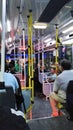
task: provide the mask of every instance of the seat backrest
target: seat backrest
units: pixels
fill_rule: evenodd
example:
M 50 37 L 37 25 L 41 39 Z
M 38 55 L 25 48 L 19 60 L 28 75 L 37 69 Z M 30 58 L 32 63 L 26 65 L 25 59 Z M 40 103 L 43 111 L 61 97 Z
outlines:
M 73 119 L 73 80 L 72 80 L 70 81 L 69 82 L 67 88 L 66 94 L 67 100 L 67 110 L 71 118 Z
M 30 130 L 30 129 L 27 123 L 26 124 L 26 120 L 20 115 L 18 115 L 16 114 L 20 111 L 16 111 L 13 109 L 15 113 L 15 115 L 10 108 L 5 106 L 0 106 L 0 129 L 3 130 Z
M 43 83 L 43 94 L 48 97 L 49 97 L 49 95 L 51 91 L 51 84 L 49 83 Z
M 11 108 L 15 108 L 15 104 L 16 102 L 14 92 L 12 87 L 8 86 L 9 87 L 6 87 L 2 89 L 0 89 L 0 105 L 3 106 L 7 106 Z
M 19 92 L 15 94 L 16 99 L 17 109 L 20 109 L 18 107 L 20 103 L 20 106 L 22 102 L 23 104 L 23 105 L 25 113 L 26 113 L 26 111 L 25 102 L 22 94 L 21 85 L 20 79 L 16 76 L 14 77 L 16 78 L 19 85 L 18 91 Z

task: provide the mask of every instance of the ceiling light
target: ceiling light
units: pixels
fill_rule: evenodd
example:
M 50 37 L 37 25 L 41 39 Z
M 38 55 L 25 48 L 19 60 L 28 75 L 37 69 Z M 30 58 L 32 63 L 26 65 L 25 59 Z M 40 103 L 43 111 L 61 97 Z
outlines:
M 33 25 L 34 28 L 37 29 L 46 29 L 48 25 L 47 24 L 47 23 L 35 22 Z
M 67 40 L 61 43 L 64 45 L 67 44 L 73 44 L 73 39 L 68 39 L 70 40 Z
M 73 7 L 71 6 L 66 5 L 65 8 L 71 9 Z
M 47 46 L 47 47 L 55 44 L 57 42 L 54 40 L 50 40 L 52 41 L 48 42 L 46 46 Z
M 49 38 L 43 41 L 46 42 L 46 43 L 52 40 L 53 39 Z
M 73 30 L 73 26 L 72 26 L 68 28 L 63 31 L 62 33 L 66 33 L 72 31 Z
M 73 19 L 71 19 L 71 20 L 67 22 L 62 26 L 59 28 L 61 29 L 71 24 L 72 22 L 73 24 Z
M 11 24 L 10 20 L 7 20 L 7 31 L 10 32 L 11 30 Z
M 69 39 L 69 35 L 67 35 L 66 34 L 65 39 Z

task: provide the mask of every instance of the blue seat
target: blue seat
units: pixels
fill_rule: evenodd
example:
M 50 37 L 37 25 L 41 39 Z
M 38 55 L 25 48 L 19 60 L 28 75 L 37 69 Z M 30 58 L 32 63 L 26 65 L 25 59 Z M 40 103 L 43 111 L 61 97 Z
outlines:
M 31 103 L 31 90 L 22 90 L 22 94 L 24 99 L 24 102 L 26 110 L 30 107 Z

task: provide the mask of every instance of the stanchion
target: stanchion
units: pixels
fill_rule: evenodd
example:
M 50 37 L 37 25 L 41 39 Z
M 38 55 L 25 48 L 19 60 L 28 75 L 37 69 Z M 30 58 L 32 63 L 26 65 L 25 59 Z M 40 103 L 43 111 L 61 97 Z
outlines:
M 58 28 L 56 23 L 56 39 L 55 52 L 56 52 L 55 59 L 56 71 L 57 74 L 58 72 L 58 49 L 59 45 L 58 40 Z
M 32 31 L 33 33 L 32 28 L 32 10 L 29 10 L 29 12 L 30 18 L 29 16 L 30 22 L 30 42 L 31 54 L 31 58 L 30 56 L 31 60 L 31 82 L 32 92 L 32 96 L 31 94 L 32 98 L 31 100 L 34 101 L 34 66 L 33 68 L 34 64 L 33 66 L 34 62 L 34 52 L 33 54 L 34 50 L 33 52 L 32 38 Z

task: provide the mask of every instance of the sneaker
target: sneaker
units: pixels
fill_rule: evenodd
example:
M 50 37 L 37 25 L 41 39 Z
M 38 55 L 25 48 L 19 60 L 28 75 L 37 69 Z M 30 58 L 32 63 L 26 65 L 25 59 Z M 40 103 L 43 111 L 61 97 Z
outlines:
M 53 117 L 59 116 L 59 113 L 57 112 L 55 112 L 50 115 Z

